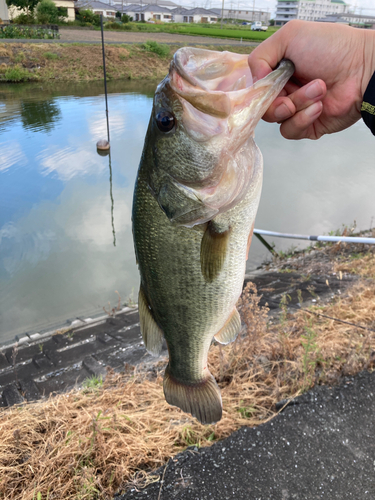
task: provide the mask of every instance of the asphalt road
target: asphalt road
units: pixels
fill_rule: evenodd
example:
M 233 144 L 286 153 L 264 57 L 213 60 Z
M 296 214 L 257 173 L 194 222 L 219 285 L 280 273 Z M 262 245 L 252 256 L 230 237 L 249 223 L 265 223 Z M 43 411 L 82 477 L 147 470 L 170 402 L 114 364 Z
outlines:
M 375 373 L 364 372 L 355 377 L 345 379 L 343 384 L 334 388 L 318 387 L 297 399 L 298 404 L 290 405 L 273 420 L 255 428 L 242 428 L 225 440 L 217 443 L 210 448 L 188 450 L 178 455 L 158 471 L 165 481 L 152 484 L 144 490 L 133 490 L 117 496 L 115 500 L 233 500 L 341 500 L 352 499 L 358 500 L 375 499 Z

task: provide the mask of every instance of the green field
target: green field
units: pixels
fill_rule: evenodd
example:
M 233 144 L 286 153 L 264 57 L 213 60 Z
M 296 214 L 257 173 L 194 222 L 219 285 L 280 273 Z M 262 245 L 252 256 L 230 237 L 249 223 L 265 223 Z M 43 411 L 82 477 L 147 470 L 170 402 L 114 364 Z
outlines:
M 177 24 L 173 23 L 162 23 L 158 24 L 140 23 L 131 22 L 126 24 L 116 26 L 116 30 L 151 32 L 160 32 L 200 36 L 205 36 L 221 38 L 238 39 L 260 41 L 264 40 L 273 34 L 277 30 L 273 27 L 269 27 L 266 32 L 251 31 L 249 26 L 244 26 L 232 24 L 224 25 L 223 29 L 220 28 L 220 24 L 191 24 L 183 23 Z M 104 27 L 107 29 L 113 29 L 113 23 L 110 23 Z

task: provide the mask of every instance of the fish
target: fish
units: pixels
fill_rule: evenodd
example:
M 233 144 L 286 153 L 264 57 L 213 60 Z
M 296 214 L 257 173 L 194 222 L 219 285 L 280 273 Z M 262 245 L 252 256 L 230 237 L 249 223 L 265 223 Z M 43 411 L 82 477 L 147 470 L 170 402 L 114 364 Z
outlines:
M 241 321 L 236 305 L 242 291 L 246 264 L 262 185 L 262 155 L 254 140 L 255 126 L 294 72 L 293 63 L 284 59 L 270 75 L 254 83 L 246 55 L 184 47 L 175 52 L 168 74 L 158 86 L 154 95 L 152 111 L 135 184 L 132 212 L 132 224 L 135 252 L 140 274 L 138 305 L 143 342 L 149 354 L 160 355 L 165 338 L 170 359 L 164 373 L 163 388 L 166 401 L 194 417 L 203 424 L 217 423 L 222 417 L 222 402 L 220 390 L 207 365 L 208 351 L 213 340 L 224 345 L 234 341 L 241 329 Z

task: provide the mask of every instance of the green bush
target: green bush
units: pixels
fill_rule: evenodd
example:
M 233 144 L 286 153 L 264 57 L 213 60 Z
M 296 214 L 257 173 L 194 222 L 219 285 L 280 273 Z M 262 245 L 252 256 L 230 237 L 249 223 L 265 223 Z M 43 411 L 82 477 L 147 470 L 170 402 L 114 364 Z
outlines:
M 87 9 L 85 10 L 80 10 L 76 17 L 77 19 L 78 20 L 84 23 L 88 23 L 93 25 L 96 26 L 100 26 L 100 17 L 98 14 L 94 14 L 93 10 Z
M 13 67 L 8 69 L 7 69 L 4 76 L 5 76 L 5 80 L 11 82 L 21 82 L 29 80 L 30 75 L 28 71 L 17 65 Z
M 106 22 L 104 26 L 106 28 L 104 29 L 118 30 L 122 30 L 122 25 L 120 23 L 116 22 Z
M 132 25 L 128 24 L 125 24 L 121 27 L 125 30 L 130 31 L 133 29 Z
M 52 0 L 41 0 L 38 4 L 36 8 L 36 13 L 37 19 L 40 24 L 55 24 L 59 22 L 63 17 L 67 17 L 66 8 L 65 11 L 59 11 L 55 4 Z
M 31 24 L 36 24 L 36 19 L 30 14 L 21 13 L 16 17 L 13 19 L 13 23 L 16 24 L 24 25 Z
M 142 48 L 148 52 L 156 53 L 158 55 L 163 58 L 166 57 L 170 56 L 170 48 L 169 46 L 164 44 L 160 44 L 157 42 L 150 40 L 142 44 Z
M 129 23 L 132 19 L 133 18 L 127 15 L 128 14 L 123 14 L 121 18 L 121 22 L 124 23 Z

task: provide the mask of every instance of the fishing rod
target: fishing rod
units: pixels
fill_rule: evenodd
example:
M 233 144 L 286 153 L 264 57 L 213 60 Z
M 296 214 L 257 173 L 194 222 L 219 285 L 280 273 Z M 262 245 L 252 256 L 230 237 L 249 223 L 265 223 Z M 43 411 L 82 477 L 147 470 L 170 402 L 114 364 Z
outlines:
M 337 236 L 329 236 L 321 235 L 317 236 L 311 235 L 305 235 L 285 233 L 275 232 L 271 231 L 254 229 L 254 234 L 257 236 L 268 236 L 285 238 L 307 240 L 313 241 L 328 242 L 342 242 L 354 244 L 375 244 L 375 238 L 359 237 Z M 265 241 L 262 237 L 261 240 Z M 269 244 L 267 242 L 268 248 Z

